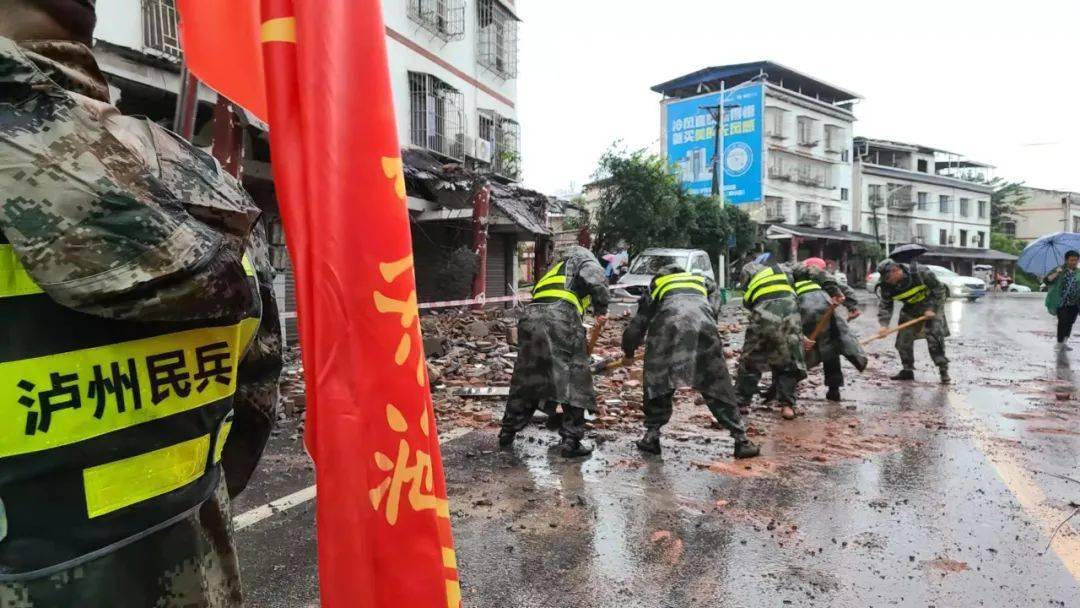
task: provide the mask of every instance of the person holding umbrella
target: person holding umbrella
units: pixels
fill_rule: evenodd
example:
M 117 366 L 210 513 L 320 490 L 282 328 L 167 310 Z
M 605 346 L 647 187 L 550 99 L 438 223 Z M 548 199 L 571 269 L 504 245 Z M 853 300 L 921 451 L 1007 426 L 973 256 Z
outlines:
M 1072 350 L 1066 343 L 1071 334 L 1075 322 L 1080 311 L 1080 270 L 1077 265 L 1080 260 L 1080 253 L 1075 250 L 1070 250 L 1065 253 L 1065 264 L 1055 269 L 1044 278 L 1049 290 L 1046 299 L 1046 305 L 1049 312 L 1057 317 L 1058 321 L 1057 330 L 1057 346 L 1059 350 Z

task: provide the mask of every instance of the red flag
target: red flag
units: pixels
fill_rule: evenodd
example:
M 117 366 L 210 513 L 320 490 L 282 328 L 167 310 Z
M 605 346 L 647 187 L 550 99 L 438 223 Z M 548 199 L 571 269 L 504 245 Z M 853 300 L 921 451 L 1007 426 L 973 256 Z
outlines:
M 459 607 L 460 597 L 442 466 L 420 334 L 403 168 L 397 141 L 380 0 L 340 0 L 316 2 L 261 0 L 261 25 L 275 184 L 296 276 L 302 350 L 307 386 L 306 444 L 316 466 L 320 581 L 324 606 L 346 608 Z M 200 23 L 194 13 L 209 5 L 242 3 L 229 1 L 181 3 L 185 23 Z M 210 74 L 204 66 L 191 66 L 195 74 Z M 231 100 L 244 98 L 229 91 Z
M 181 28 L 181 41 L 187 65 L 200 80 L 208 84 L 227 98 L 242 106 L 266 122 L 268 114 L 264 79 L 263 56 L 260 41 L 261 20 L 258 0 L 177 0 L 177 7 L 182 17 Z

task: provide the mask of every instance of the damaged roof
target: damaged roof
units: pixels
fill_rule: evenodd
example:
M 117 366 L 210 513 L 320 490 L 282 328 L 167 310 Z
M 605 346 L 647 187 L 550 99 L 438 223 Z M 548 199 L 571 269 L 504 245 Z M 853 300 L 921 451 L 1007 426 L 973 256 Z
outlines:
M 551 200 L 545 195 L 522 187 L 516 184 L 505 184 L 489 179 L 485 175 L 467 169 L 459 163 L 448 163 L 428 152 L 414 148 L 402 150 L 403 161 L 408 195 L 432 201 L 447 209 L 466 209 L 472 207 L 471 198 L 482 183 L 487 182 L 490 187 L 492 206 L 525 231 L 539 235 L 551 235 L 547 224 L 547 216 Z

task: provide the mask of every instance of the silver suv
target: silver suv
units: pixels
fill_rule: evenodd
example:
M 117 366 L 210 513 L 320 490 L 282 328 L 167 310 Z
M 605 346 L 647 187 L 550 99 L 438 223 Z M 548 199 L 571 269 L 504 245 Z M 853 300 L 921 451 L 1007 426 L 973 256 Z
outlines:
M 646 291 L 654 275 L 665 266 L 675 264 L 690 272 L 715 279 L 713 268 L 708 255 L 705 251 L 697 249 L 651 248 L 645 250 L 633 259 L 626 274 L 621 277 L 611 288 L 612 294 L 618 299 L 637 299 Z

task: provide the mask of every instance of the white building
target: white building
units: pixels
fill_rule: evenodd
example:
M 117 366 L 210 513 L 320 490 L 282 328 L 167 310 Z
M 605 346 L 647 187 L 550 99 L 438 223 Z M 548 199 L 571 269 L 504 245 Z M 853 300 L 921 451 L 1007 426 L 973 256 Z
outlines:
M 422 299 L 440 296 L 448 274 L 457 268 L 448 266 L 448 252 L 471 249 L 469 190 L 476 176 L 500 182 L 492 191 L 486 271 L 487 297 L 503 295 L 515 290 L 516 243 L 547 234 L 539 194 L 523 192 L 512 183 L 520 173 L 519 130 L 516 115 L 518 21 L 512 0 L 383 0 L 390 74 L 400 145 L 424 155 L 422 173 L 436 183 L 433 189 L 461 200 L 441 200 L 429 190 L 417 192 L 418 180 L 409 180 L 409 208 L 412 213 L 418 289 Z M 97 0 L 98 23 L 94 52 L 110 81 L 112 96 L 124 113 L 143 115 L 171 127 L 181 84 L 182 57 L 175 0 Z M 244 185 L 263 209 L 274 263 L 279 272 L 276 283 L 286 337 L 292 343 L 296 334 L 295 300 L 291 271 L 273 187 L 265 125 L 245 113 L 242 172 Z M 215 92 L 200 85 L 194 143 L 208 148 L 213 140 Z M 453 162 L 473 171 L 468 178 L 452 183 L 440 181 L 439 168 Z M 465 271 L 455 285 L 467 294 L 472 278 Z M 406 166 L 407 175 L 414 176 L 416 167 Z
M 784 258 L 793 259 L 817 256 L 833 259 L 853 276 L 863 276 L 864 264 L 850 260 L 857 243 L 871 241 L 872 237 L 856 232 L 852 203 L 854 106 L 860 96 L 777 63 L 761 61 L 713 67 L 687 74 L 651 88 L 665 96 L 661 103 L 661 131 L 662 153 L 672 165 L 681 169 L 684 183 L 712 179 L 711 161 L 716 121 L 706 116 L 704 133 L 693 133 L 698 148 L 686 151 L 685 139 L 679 137 L 678 121 L 669 120 L 673 113 L 700 98 L 704 104 L 723 88 L 728 99 L 740 89 L 760 83 L 765 93 L 759 116 L 750 115 L 750 127 L 760 134 L 760 198 L 738 203 L 756 222 L 769 225 L 765 235 L 768 239 L 783 242 Z M 687 158 L 694 161 L 693 171 L 688 171 Z M 730 174 L 731 157 L 724 158 Z M 745 119 L 740 126 L 743 134 L 747 126 Z M 742 119 L 746 118 L 746 107 L 742 106 Z M 695 127 L 702 121 L 695 116 Z
M 966 159 L 954 153 L 919 145 L 857 137 L 855 141 L 856 166 L 855 207 L 857 229 L 871 234 L 888 249 L 900 244 L 913 243 L 924 245 L 928 250 L 921 260 L 946 266 L 963 273 L 971 273 L 973 264 L 998 264 L 1011 261 L 1013 257 L 990 249 L 990 207 L 993 190 L 987 183 L 992 166 Z
M 516 118 L 518 21 L 512 0 L 385 0 L 383 4 L 389 63 L 401 146 L 428 150 L 448 160 L 457 161 L 511 180 L 517 179 L 520 171 L 519 127 Z
M 858 221 L 861 229 L 890 244 L 915 242 L 925 245 L 979 249 L 989 247 L 991 186 L 948 175 L 951 167 L 963 165 L 967 170 L 990 167 L 935 149 L 917 145 L 859 137 L 854 140 L 861 180 L 857 205 L 860 211 Z

